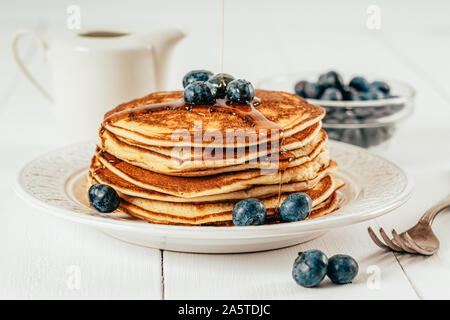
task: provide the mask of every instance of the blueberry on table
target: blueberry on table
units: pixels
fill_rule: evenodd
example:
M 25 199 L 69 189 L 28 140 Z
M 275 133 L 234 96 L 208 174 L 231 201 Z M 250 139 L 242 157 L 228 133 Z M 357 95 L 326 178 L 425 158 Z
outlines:
M 226 94 L 227 87 L 230 82 L 234 80 L 234 77 L 228 74 L 223 73 L 219 73 L 211 77 L 207 82 L 209 83 L 215 88 L 216 92 L 216 99 L 221 99 L 225 98 Z
M 306 218 L 310 215 L 312 208 L 312 201 L 309 195 L 305 193 L 295 193 L 289 195 L 283 202 L 280 207 L 280 215 L 282 220 L 286 222 L 292 222 L 304 220 Z
M 344 87 L 344 84 L 343 79 L 341 75 L 335 71 L 330 71 L 326 73 L 321 75 L 320 76 L 318 80 L 318 84 L 324 88 L 336 88 L 340 90 Z
M 253 85 L 248 81 L 241 79 L 237 79 L 239 80 L 234 80 L 229 83 L 227 89 L 227 95 L 228 99 L 234 102 L 245 104 L 249 103 L 254 100 L 255 92 Z
M 328 260 L 325 254 L 319 250 L 309 250 L 304 252 L 299 253 L 299 255 L 296 259 L 293 266 L 292 275 L 295 281 L 300 285 L 308 288 L 317 286 L 324 278 L 327 273 Z
M 320 98 L 322 100 L 334 101 L 338 101 L 343 100 L 343 98 L 342 94 L 339 89 L 333 88 L 327 88 L 323 93 Z
M 347 255 L 339 254 L 331 257 L 328 261 L 327 275 L 333 283 L 338 284 L 344 284 L 349 283 L 355 278 L 358 273 L 359 267 L 357 262 L 351 257 Z
M 354 88 L 358 91 L 362 92 L 366 92 L 369 91 L 370 87 L 370 85 L 368 81 L 363 77 L 359 76 L 352 78 L 350 82 L 349 81 L 349 86 Z
M 382 81 L 375 81 L 370 84 L 371 88 L 374 89 L 378 90 L 382 92 L 386 95 L 388 95 L 390 91 L 390 87 L 386 82 Z
M 294 90 L 296 94 L 304 98 L 306 98 L 306 96 L 304 90 L 305 86 L 307 82 L 308 81 L 303 80 L 298 82 L 295 85 Z
M 182 82 L 183 84 L 183 88 L 185 88 L 190 84 L 196 81 L 207 81 L 213 74 L 213 73 L 207 70 L 192 70 L 185 75 Z
M 306 81 L 304 88 L 304 93 L 306 98 L 315 99 L 319 99 L 323 91 L 323 87 L 317 83 L 309 82 Z
M 212 105 L 216 102 L 215 95 L 215 90 L 209 83 L 201 81 L 195 81 L 188 85 L 185 89 L 183 94 L 185 102 L 189 104 L 202 105 Z
M 120 203 L 120 199 L 117 193 L 111 186 L 103 184 L 94 184 L 89 188 L 88 195 L 90 205 L 98 211 L 102 213 L 109 213 L 114 211 L 118 208 Z
M 253 198 L 249 198 L 240 201 L 236 203 L 232 211 L 232 220 L 235 226 L 243 226 L 260 225 L 264 223 L 267 215 L 267 210 L 265 206 L 260 199 Z

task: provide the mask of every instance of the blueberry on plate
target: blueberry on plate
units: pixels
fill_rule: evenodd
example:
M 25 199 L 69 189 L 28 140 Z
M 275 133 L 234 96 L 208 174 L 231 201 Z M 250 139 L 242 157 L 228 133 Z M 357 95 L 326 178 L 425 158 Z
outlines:
M 363 77 L 359 76 L 355 76 L 357 77 L 352 78 L 350 82 L 349 81 L 349 86 L 354 88 L 358 91 L 362 92 L 366 92 L 369 91 L 370 87 L 370 85 L 368 81 Z
M 120 199 L 117 193 L 111 186 L 103 184 L 94 184 L 89 188 L 88 195 L 90 205 L 98 211 L 102 213 L 109 213 L 114 211 L 118 208 L 120 203 Z
M 236 203 L 232 211 L 232 220 L 235 226 L 241 226 L 260 225 L 264 223 L 267 215 L 267 210 L 265 206 L 260 199 L 253 198 L 249 198 L 240 201 Z
M 227 90 L 227 95 L 228 99 L 234 102 L 245 104 L 249 103 L 254 100 L 255 92 L 253 85 L 248 81 L 241 79 L 231 81 L 228 85 Z
M 318 84 L 324 88 L 336 88 L 340 90 L 344 87 L 344 84 L 343 79 L 341 75 L 335 71 L 330 71 L 326 73 L 321 75 L 320 76 L 318 80 Z
M 323 93 L 320 98 L 321 100 L 338 101 L 343 100 L 343 97 L 341 91 L 335 88 L 327 88 Z
M 357 262 L 351 257 L 347 255 L 339 254 L 331 257 L 328 261 L 327 274 L 333 283 L 338 284 L 344 284 L 349 283 L 355 278 L 358 273 L 359 267 Z
M 308 288 L 317 286 L 324 278 L 327 273 L 328 260 L 325 254 L 319 250 L 309 250 L 304 252 L 299 253 L 299 255 L 296 259 L 293 266 L 292 275 L 295 281 L 300 285 Z
M 228 84 L 235 79 L 234 77 L 228 74 L 224 73 L 220 73 L 211 77 L 207 82 L 209 83 L 215 88 L 216 92 L 216 99 L 221 99 L 225 98 Z
M 280 215 L 282 220 L 286 222 L 292 222 L 304 220 L 306 218 L 310 215 L 312 208 L 312 201 L 309 195 L 305 193 L 295 193 L 289 195 L 283 202 L 280 207 Z
M 370 84 L 371 88 L 378 90 L 382 92 L 386 95 L 388 95 L 390 91 L 390 87 L 386 82 L 382 81 L 375 81 Z
M 185 102 L 189 104 L 202 105 L 212 105 L 216 102 L 215 95 L 215 90 L 209 83 L 201 81 L 195 81 L 188 85 L 185 89 L 183 94 Z
M 295 84 L 294 90 L 296 94 L 304 98 L 306 98 L 306 96 L 304 90 L 305 86 L 307 82 L 308 81 L 302 80 Z
M 192 70 L 185 75 L 182 82 L 183 84 L 183 88 L 185 88 L 190 84 L 196 81 L 207 81 L 213 74 L 213 73 L 207 70 Z

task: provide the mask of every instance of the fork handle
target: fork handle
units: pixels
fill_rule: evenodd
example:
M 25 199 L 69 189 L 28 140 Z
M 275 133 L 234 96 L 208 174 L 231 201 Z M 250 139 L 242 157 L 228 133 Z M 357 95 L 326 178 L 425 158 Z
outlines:
M 448 207 L 450 207 L 450 195 L 446 197 L 438 203 L 426 211 L 424 215 L 422 217 L 419 222 L 421 223 L 425 223 L 429 225 L 431 225 L 432 224 L 434 219 L 437 215 L 440 212 L 444 209 Z

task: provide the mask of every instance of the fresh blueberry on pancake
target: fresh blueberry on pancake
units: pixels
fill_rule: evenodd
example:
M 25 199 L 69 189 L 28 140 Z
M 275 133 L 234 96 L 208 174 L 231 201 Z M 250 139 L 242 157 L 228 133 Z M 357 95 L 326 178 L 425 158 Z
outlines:
M 370 85 L 368 81 L 363 77 L 359 76 L 355 76 L 357 77 L 352 78 L 349 83 L 349 86 L 354 88 L 358 91 L 362 92 L 366 92 L 369 91 L 370 87 Z
M 236 203 L 232 211 L 232 220 L 235 226 L 243 226 L 260 225 L 264 223 L 267 215 L 267 210 L 265 206 L 260 199 L 253 198 L 249 198 L 240 201 Z
M 343 96 L 341 92 L 338 89 L 334 88 L 327 88 L 323 93 L 320 99 L 324 100 L 333 101 L 338 101 L 343 100 Z
M 305 193 L 295 193 L 291 194 L 285 199 L 280 207 L 280 215 L 282 220 L 286 222 L 291 222 L 300 221 L 306 219 L 310 215 L 312 208 L 312 201 L 309 195 Z
M 292 273 L 294 280 L 301 286 L 310 288 L 318 285 L 324 278 L 327 273 L 328 260 L 325 254 L 319 250 L 309 250 L 304 252 L 300 252 L 294 263 Z
M 371 88 L 374 89 L 378 90 L 382 92 L 386 95 L 388 95 L 390 91 L 390 87 L 386 82 L 382 81 L 375 81 L 370 84 Z
M 339 254 L 331 257 L 328 262 L 327 274 L 333 283 L 338 284 L 346 284 L 351 282 L 355 278 L 358 273 L 359 268 L 358 264 L 355 259 L 347 255 Z
M 335 71 L 330 71 L 326 73 L 319 76 L 318 84 L 324 88 L 333 88 L 342 89 L 344 85 L 344 83 L 343 79 L 341 75 Z
M 110 213 L 118 209 L 120 203 L 120 199 L 117 193 L 111 186 L 103 184 L 94 184 L 89 188 L 88 195 L 90 205 L 98 211 L 102 213 Z
M 226 93 L 228 84 L 235 79 L 234 77 L 228 74 L 223 73 L 219 73 L 211 77 L 207 82 L 209 83 L 215 88 L 216 92 L 216 99 L 222 99 L 226 97 Z
M 183 88 L 185 88 L 190 84 L 196 81 L 207 81 L 213 74 L 213 73 L 207 70 L 194 70 L 189 72 L 184 76 L 183 81 Z
M 200 105 L 212 105 L 216 102 L 215 95 L 216 91 L 212 85 L 206 82 L 200 81 L 195 81 L 186 87 L 183 94 L 185 102 L 189 104 Z
M 249 81 L 242 79 L 232 80 L 228 85 L 227 90 L 227 95 L 228 99 L 234 102 L 245 104 L 249 103 L 254 100 L 255 92 L 253 85 Z

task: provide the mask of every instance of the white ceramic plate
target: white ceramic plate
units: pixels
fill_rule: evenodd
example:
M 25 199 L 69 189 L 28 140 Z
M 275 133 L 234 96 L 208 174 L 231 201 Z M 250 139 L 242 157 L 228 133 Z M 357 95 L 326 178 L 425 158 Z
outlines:
M 18 175 L 15 188 L 19 196 L 37 208 L 57 216 L 92 226 L 116 238 L 135 244 L 168 250 L 191 252 L 216 253 L 247 252 L 267 250 L 290 246 L 313 239 L 334 228 L 369 220 L 391 211 L 405 203 L 411 194 L 412 186 L 404 171 L 391 162 L 357 147 L 329 140 L 332 159 L 338 162 L 339 168 L 337 174 L 347 184 L 339 190 L 340 202 L 340 209 L 324 217 L 298 222 L 245 227 L 181 226 L 158 225 L 139 220 L 124 214 L 100 214 L 88 206 L 87 193 L 83 185 L 86 181 L 89 163 L 94 151 L 94 144 L 87 143 L 68 146 L 51 152 L 34 159 L 22 168 Z

